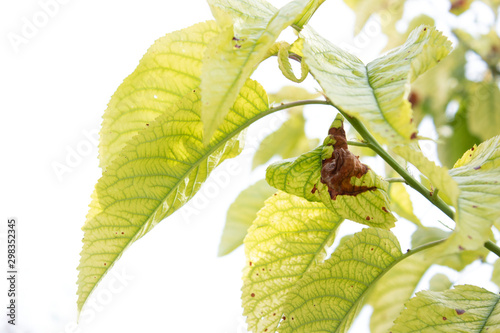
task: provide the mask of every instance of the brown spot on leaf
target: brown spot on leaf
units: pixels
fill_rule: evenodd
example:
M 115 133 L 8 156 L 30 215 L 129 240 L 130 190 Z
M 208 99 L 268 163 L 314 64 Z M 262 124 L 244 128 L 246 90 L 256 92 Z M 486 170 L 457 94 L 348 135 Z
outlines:
M 369 169 L 366 165 L 362 164 L 359 160 L 348 148 L 346 136 L 343 126 L 338 128 L 332 127 L 329 131 L 329 135 L 334 141 L 334 151 L 331 158 L 328 158 L 322 161 L 321 178 L 321 182 L 327 185 L 330 196 L 334 201 L 338 195 L 350 195 L 354 196 L 367 191 L 376 189 L 376 187 L 357 186 L 351 184 L 351 178 L 354 177 L 360 178 L 367 173 Z
M 313 195 L 317 190 L 316 184 L 314 184 L 313 189 L 312 188 L 311 192 Z
M 477 205 L 473 205 L 472 208 L 478 208 L 478 206 Z
M 251 293 L 251 297 L 255 297 L 255 293 Z
M 382 210 L 387 213 L 388 213 L 388 211 L 386 207 L 382 207 Z
M 249 266 L 252 266 L 252 262 L 249 262 Z
M 276 313 L 273 313 L 273 316 L 276 316 Z
M 125 232 L 121 232 L 122 236 L 124 233 Z
M 368 217 L 367 215 L 366 220 L 368 220 L 369 222 L 370 218 L 369 215 Z
M 461 315 L 465 313 L 466 311 L 462 309 L 455 309 L 455 310 L 457 314 L 457 315 Z
M 447 318 L 443 316 L 442 318 L 445 322 L 447 319 Z
M 286 320 L 286 317 L 284 316 L 281 318 L 284 320 Z
M 459 250 L 461 250 L 462 251 L 466 249 L 462 246 L 460 245 L 458 246 Z
M 424 31 L 428 30 L 426 29 L 428 28 L 424 28 Z
M 472 239 L 472 236 L 468 235 L 467 237 L 470 239 Z
M 417 132 L 413 132 L 415 133 L 412 133 L 410 139 L 414 140 L 415 139 L 417 138 Z
M 236 47 L 234 48 L 240 49 L 241 47 L 242 46 L 237 44 L 233 46 Z
M 481 166 L 477 166 L 479 167 L 474 167 L 474 170 L 478 170 L 481 169 Z
M 104 267 L 105 266 L 108 264 L 104 263 Z
M 471 151 L 474 151 L 475 148 L 473 147 L 472 146 Z

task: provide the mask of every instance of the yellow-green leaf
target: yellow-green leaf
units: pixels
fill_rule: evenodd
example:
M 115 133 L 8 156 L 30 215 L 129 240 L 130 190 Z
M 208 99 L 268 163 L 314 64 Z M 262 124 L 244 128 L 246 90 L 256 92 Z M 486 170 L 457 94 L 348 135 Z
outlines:
M 333 213 L 320 203 L 316 203 L 282 192 L 278 192 L 267 200 L 263 209 L 258 212 L 258 216 L 252 225 L 245 240 L 245 250 L 247 260 L 243 275 L 242 301 L 250 332 L 274 332 L 283 316 L 288 293 L 302 277 L 307 272 L 324 260 L 327 248 L 333 244 L 336 231 L 342 221 L 340 217 Z
M 285 159 L 297 156 L 317 146 L 319 142 L 318 140 L 311 140 L 306 136 L 304 128 L 305 126 L 305 119 L 300 108 L 297 110 L 291 110 L 289 119 L 283 123 L 281 127 L 276 131 L 264 138 L 254 156 L 252 164 L 252 168 L 256 168 L 258 166 L 264 164 L 272 158 L 273 156 L 278 155 Z
M 404 304 L 410 299 L 418 285 L 422 277 L 433 264 L 444 265 L 460 271 L 466 266 L 488 252 L 485 248 L 486 251 L 463 251 L 459 253 L 447 255 L 443 256 L 431 250 L 413 255 L 403 260 L 397 264 L 386 274 L 378 281 L 370 293 L 367 303 L 373 306 L 373 311 L 370 321 L 370 327 L 371 333 L 385 333 L 389 331 L 394 321 L 399 315 L 404 308 Z M 449 237 L 450 233 L 436 228 L 424 228 L 420 227 L 412 236 L 412 248 L 414 249 L 420 246 Z
M 210 0 L 209 2 L 220 25 L 222 32 L 213 39 L 205 53 L 203 58 L 201 87 L 202 91 L 202 116 L 204 131 L 204 142 L 208 143 L 213 134 L 223 121 L 243 85 L 266 55 L 268 49 L 272 47 L 282 30 L 294 23 L 309 6 L 311 2 L 318 2 L 313 0 L 294 0 L 283 7 L 271 17 L 266 16 L 250 16 L 242 14 L 231 15 L 237 9 L 243 13 L 253 5 L 243 1 L 228 1 Z M 224 7 L 225 3 L 232 4 L 232 11 Z M 228 15 L 234 23 L 227 25 Z M 253 14 L 254 10 L 250 9 L 248 13 Z M 224 15 L 216 12 L 225 11 Z
M 410 92 L 410 83 L 427 70 L 435 65 L 450 52 L 451 44 L 441 33 L 433 28 L 425 26 L 421 26 L 412 32 L 404 45 L 365 65 L 356 57 L 342 50 L 321 37 L 310 29 L 305 28 L 300 34 L 305 40 L 303 50 L 304 58 L 312 73 L 334 105 L 349 115 L 360 119 L 368 129 L 383 143 L 407 143 L 416 138 L 417 132 L 416 124 L 412 121 L 411 105 L 407 98 Z
M 456 163 L 450 174 L 458 184 L 460 192 L 455 220 L 456 224 L 455 231 L 445 245 L 454 251 L 467 249 L 472 250 L 482 247 L 485 241 L 489 239 L 491 235 L 490 229 L 494 222 L 500 220 L 500 136 L 496 136 L 469 150 Z
M 500 260 L 498 259 L 494 262 L 493 266 L 493 270 L 491 278 L 491 281 L 500 287 Z
M 274 163 L 267 168 L 266 179 L 270 185 L 278 189 L 304 198 L 310 201 L 322 202 L 331 210 L 344 218 L 363 224 L 385 228 L 392 228 L 396 220 L 390 210 L 390 202 L 387 194 L 388 184 L 365 165 L 361 164 L 358 159 L 348 150 L 343 129 L 343 118 L 339 114 L 330 128 L 329 135 L 321 146 L 296 158 Z
M 300 78 L 297 78 L 294 73 L 292 67 L 290 63 L 289 56 L 290 44 L 285 42 L 281 42 L 279 46 L 278 57 L 278 62 L 279 68 L 284 76 L 288 79 L 294 82 L 299 83 L 305 80 L 309 72 L 309 69 L 305 61 L 301 61 L 301 74 Z
M 264 201 L 270 197 L 276 190 L 270 187 L 264 179 L 257 182 L 241 192 L 229 208 L 227 213 L 225 225 L 219 247 L 218 255 L 221 256 L 227 255 L 243 244 L 244 239 L 250 226 L 257 216 L 257 212 L 264 206 Z
M 401 217 L 406 219 L 414 223 L 418 226 L 422 226 L 420 221 L 413 211 L 413 205 L 409 195 L 404 185 L 400 183 L 391 183 L 389 186 L 389 196 L 391 200 L 391 207 L 393 211 Z
M 468 124 L 470 132 L 483 140 L 486 140 L 500 134 L 500 90 L 496 82 L 470 82 L 468 85 L 469 96 L 468 111 Z
M 455 15 L 459 15 L 461 14 L 470 8 L 470 6 L 473 0 L 451 0 L 451 3 L 450 12 Z
M 267 96 L 262 87 L 253 81 L 248 81 L 225 121 L 207 146 L 202 144 L 201 100 L 198 93 L 190 93 L 182 98 L 169 114 L 161 116 L 145 130 L 143 130 L 126 145 L 119 156 L 110 164 L 97 184 L 85 225 L 78 280 L 78 307 L 80 311 L 91 292 L 128 246 L 143 236 L 162 220 L 174 212 L 188 201 L 197 191 L 213 169 L 226 159 L 237 156 L 242 148 L 242 130 L 268 110 Z
M 385 333 L 389 331 L 394 321 L 404 308 L 404 303 L 410 299 L 422 277 L 432 264 L 432 260 L 427 257 L 425 253 L 419 253 L 402 261 L 396 265 L 385 275 L 378 281 L 373 289 L 370 293 L 367 303 L 373 307 L 373 312 L 370 318 L 370 333 Z
M 269 100 L 271 103 L 275 103 L 289 101 L 289 102 L 294 101 L 311 99 L 315 99 L 321 95 L 318 93 L 312 93 L 301 87 L 295 86 L 283 86 L 278 92 L 274 93 L 269 93 Z
M 158 117 L 164 114 L 171 114 L 175 103 L 186 94 L 197 88 L 200 84 L 200 79 L 203 53 L 212 38 L 217 35 L 218 31 L 217 25 L 212 21 L 200 23 L 185 29 L 171 33 L 157 40 L 144 56 L 135 70 L 120 86 L 112 97 L 104 114 L 100 136 L 99 153 L 100 165 L 104 170 L 117 157 L 122 149 L 131 138 L 144 129 Z
M 376 228 L 366 228 L 337 248 L 329 259 L 307 272 L 300 280 L 296 282 L 289 294 L 285 308 L 285 315 L 278 329 L 279 333 L 299 332 L 303 333 L 314 332 L 347 332 L 359 310 L 369 287 L 373 282 L 389 270 L 402 254 L 396 237 L 389 231 Z
M 404 1 L 380 0 L 343 0 L 356 14 L 356 20 L 354 29 L 354 33 L 356 34 L 360 33 L 362 29 L 373 14 L 378 14 L 381 19 L 381 25 L 384 31 L 393 27 L 398 20 L 402 17 L 404 9 Z
M 429 290 L 434 291 L 442 291 L 450 289 L 453 284 L 447 275 L 441 273 L 437 273 L 430 279 L 429 284 Z
M 460 191 L 457 183 L 450 175 L 445 167 L 438 166 L 424 155 L 418 146 L 414 145 L 401 145 L 393 148 L 396 153 L 412 164 L 425 176 L 429 179 L 434 189 L 438 189 L 444 193 L 450 200 L 455 207 L 457 204 L 458 198 Z
M 498 332 L 500 329 L 500 296 L 477 286 L 467 285 L 457 286 L 453 289 L 441 292 L 425 291 L 420 292 L 406 305 L 406 309 L 401 314 L 390 331 L 394 333 L 419 332 L 447 332 L 451 333 L 460 332 L 474 333 L 485 332 Z

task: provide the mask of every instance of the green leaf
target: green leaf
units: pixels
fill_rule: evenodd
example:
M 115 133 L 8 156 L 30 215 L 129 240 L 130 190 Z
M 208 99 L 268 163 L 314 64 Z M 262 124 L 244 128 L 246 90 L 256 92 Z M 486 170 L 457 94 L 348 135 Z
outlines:
M 453 32 L 459 40 L 466 47 L 472 50 L 478 54 L 488 65 L 492 67 L 496 67 L 500 60 L 500 55 L 498 51 L 500 48 L 500 38 L 495 29 L 493 27 L 488 34 L 481 35 L 478 37 L 474 37 L 465 31 L 460 29 L 454 29 Z
M 290 63 L 289 56 L 290 44 L 285 42 L 281 42 L 279 47 L 278 56 L 278 62 L 279 68 L 284 76 L 288 79 L 294 82 L 299 83 L 304 81 L 309 73 L 309 69 L 305 61 L 300 61 L 301 67 L 301 77 L 297 78 L 294 73 L 292 67 Z
M 383 143 L 407 143 L 416 138 L 417 132 L 416 126 L 412 119 L 411 105 L 407 98 L 410 91 L 410 83 L 427 70 L 435 65 L 448 54 L 451 48 L 451 43 L 438 30 L 425 26 L 421 26 L 412 32 L 404 45 L 373 61 L 365 66 L 359 59 L 335 46 L 315 33 L 310 29 L 304 29 L 300 35 L 305 39 L 303 51 L 305 60 L 309 67 L 311 72 L 323 89 L 326 95 L 335 106 L 350 116 L 357 118 Z
M 398 258 L 402 255 L 396 237 L 389 231 L 376 228 L 367 228 L 356 234 L 342 246 L 338 247 L 328 260 L 305 273 L 302 278 L 296 282 L 289 294 L 285 308 L 285 316 L 278 329 L 279 333 L 300 332 L 347 332 L 358 312 L 369 287 L 393 266 Z
M 403 260 L 397 264 L 378 281 L 370 293 L 367 303 L 373 306 L 373 311 L 370 321 L 370 327 L 371 333 L 384 333 L 389 331 L 394 321 L 399 315 L 404 308 L 404 304 L 410 299 L 423 276 L 433 264 L 444 265 L 460 271 L 474 261 L 482 256 L 484 259 L 488 251 L 484 249 L 477 251 L 462 251 L 458 253 L 443 255 L 431 250 L 413 255 Z M 449 237 L 450 233 L 437 228 L 428 228 L 420 227 L 412 234 L 412 249 Z
M 490 251 L 483 247 L 481 247 L 475 250 L 462 250 L 457 252 L 451 253 L 436 251 L 428 253 L 426 256 L 433 259 L 433 263 L 439 265 L 446 266 L 455 270 L 460 271 L 473 262 L 477 260 L 484 260 Z M 412 248 L 414 248 L 424 244 L 438 240 L 449 238 L 452 233 L 438 228 L 430 227 L 426 227 L 424 228 L 418 228 L 412 236 Z
M 247 263 L 243 275 L 242 301 L 249 328 L 252 332 L 275 332 L 283 316 L 288 293 L 302 277 L 307 272 L 322 262 L 326 255 L 326 249 L 333 244 L 336 231 L 343 219 L 328 210 L 323 204 L 310 202 L 304 199 L 282 192 L 278 192 L 266 201 L 264 208 L 258 212 L 258 216 L 251 227 L 245 240 L 245 248 Z
M 471 4 L 473 0 L 451 0 L 451 4 L 450 11 L 451 13 L 458 16 L 469 9 Z
M 269 113 L 266 93 L 255 81 L 248 81 L 226 119 L 207 147 L 202 144 L 201 103 L 198 92 L 185 95 L 173 108 L 172 113 L 161 116 L 146 129 L 142 131 L 127 144 L 120 155 L 110 164 L 97 184 L 85 225 L 78 280 L 78 307 L 80 311 L 88 296 L 98 283 L 127 247 L 150 231 L 160 221 L 174 212 L 188 201 L 197 191 L 213 169 L 227 158 L 235 157 L 241 151 L 242 139 L 241 130 L 254 121 Z
M 497 318 L 500 314 L 500 305 L 499 307 L 500 296 L 478 287 L 469 285 L 463 285 L 454 287 L 454 289 L 441 292 L 425 291 L 420 292 L 407 304 L 405 309 L 390 330 L 394 333 L 417 332 L 466 332 L 471 333 L 478 332 L 495 332 L 500 330 L 500 325 Z
M 204 56 L 202 68 L 202 117 L 204 132 L 204 142 L 208 143 L 213 134 L 223 121 L 244 83 L 250 76 L 256 67 L 264 58 L 268 50 L 272 47 L 282 30 L 294 23 L 310 5 L 311 0 L 296 0 L 287 4 L 269 19 L 266 12 L 265 16 L 231 15 L 235 9 L 229 11 L 224 5 L 228 4 L 244 12 L 252 5 L 242 1 L 228 1 L 210 0 L 209 3 L 221 27 L 221 33 L 213 39 Z M 248 13 L 253 14 L 254 10 L 250 9 Z M 227 24 L 233 20 L 233 24 Z
M 493 266 L 493 270 L 491 278 L 491 281 L 500 287 L 500 260 L 498 259 L 494 262 Z
M 367 303 L 373 307 L 373 312 L 370 318 L 370 333 L 385 333 L 389 331 L 394 321 L 404 308 L 404 304 L 410 299 L 422 277 L 433 263 L 431 259 L 427 257 L 425 253 L 419 253 L 408 258 L 395 265 L 391 270 L 378 281 L 373 289 L 370 293 Z
M 400 145 L 393 148 L 393 151 L 415 166 L 421 173 L 429 179 L 434 188 L 442 192 L 451 200 L 452 204 L 456 207 L 460 191 L 457 182 L 451 177 L 446 168 L 438 166 L 433 162 L 428 159 L 416 145 Z
M 377 0 L 343 0 L 356 14 L 356 20 L 354 30 L 355 35 L 361 32 L 362 29 L 372 14 L 378 14 L 381 18 L 381 24 L 384 31 L 391 28 L 402 17 L 404 9 L 404 1 Z
M 409 98 L 412 104 L 412 108 L 414 112 L 414 120 L 417 125 L 425 115 L 430 115 L 433 119 L 438 133 L 441 133 L 440 128 L 445 125 L 449 120 L 445 113 L 447 106 L 451 99 L 463 99 L 465 95 L 463 90 L 466 85 L 465 70 L 466 60 L 465 55 L 467 50 L 462 45 L 458 45 L 453 51 L 437 65 L 419 77 L 412 85 L 412 90 Z
M 443 165 L 447 167 L 452 168 L 454 164 L 464 153 L 466 151 L 476 144 L 481 143 L 481 140 L 470 132 L 468 128 L 468 123 L 470 124 L 472 120 L 467 114 L 470 110 L 468 110 L 467 100 L 465 100 L 460 102 L 459 109 L 455 115 L 454 119 L 450 121 L 443 126 L 437 129 L 439 134 L 438 147 L 439 158 Z
M 273 156 L 278 155 L 285 159 L 297 156 L 309 150 L 318 145 L 318 139 L 311 140 L 306 136 L 304 128 L 306 122 L 301 111 L 301 107 L 297 110 L 293 111 L 291 110 L 289 119 L 283 123 L 281 127 L 276 131 L 264 138 L 254 156 L 252 164 L 252 168 L 255 168 L 260 165 L 264 164 L 272 158 Z
M 441 273 L 437 273 L 430 279 L 429 284 L 429 290 L 434 291 L 444 291 L 450 289 L 453 284 L 449 279 L 450 278 L 446 275 Z
M 283 86 L 278 92 L 274 93 L 269 93 L 269 99 L 271 103 L 277 103 L 287 101 L 295 101 L 302 100 L 315 99 L 321 95 L 318 93 L 312 93 L 301 87 L 295 86 Z
M 227 213 L 226 222 L 219 247 L 218 255 L 221 256 L 227 255 L 243 244 L 243 240 L 247 234 L 247 231 L 257 216 L 257 212 L 264 206 L 264 201 L 275 193 L 275 189 L 269 186 L 266 181 L 262 179 L 241 192 L 229 208 Z
M 388 184 L 365 165 L 361 164 L 358 159 L 348 150 L 343 125 L 343 118 L 339 114 L 330 128 L 329 135 L 321 146 L 296 158 L 275 163 L 269 166 L 266 171 L 266 179 L 271 186 L 288 193 L 302 197 L 310 201 L 322 202 L 331 210 L 344 218 L 367 225 L 388 228 L 393 227 L 396 220 L 390 211 L 390 205 L 387 193 Z
M 435 22 L 434 19 L 424 14 L 420 14 L 422 15 L 417 16 L 412 19 L 408 25 L 407 30 L 403 34 L 399 32 L 395 29 L 384 29 L 384 31 L 388 36 L 388 40 L 387 44 L 383 50 L 389 50 L 394 48 L 404 43 L 412 31 L 416 28 L 422 25 L 435 26 Z
M 185 29 L 171 33 L 157 40 L 144 56 L 133 73 L 124 80 L 110 100 L 108 107 L 103 116 L 102 128 L 100 132 L 99 155 L 101 168 L 106 169 L 119 154 L 128 141 L 151 123 L 158 117 L 165 114 L 172 114 L 173 106 L 186 94 L 197 88 L 200 84 L 200 79 L 203 53 L 212 38 L 217 35 L 218 31 L 217 25 L 212 21 L 200 23 Z
M 468 119 L 468 123 L 470 132 L 478 137 L 482 140 L 486 140 L 500 134 L 500 91 L 496 82 L 470 82 L 468 86 L 469 90 Z
M 404 185 L 400 183 L 391 183 L 389 186 L 389 196 L 391 200 L 391 209 L 397 214 L 401 217 L 406 219 L 414 223 L 418 226 L 422 226 L 420 221 L 413 211 L 413 205 L 409 195 Z
M 488 140 L 466 152 L 450 171 L 450 174 L 457 183 L 461 192 L 458 201 L 455 232 L 443 246 L 456 251 L 465 249 L 472 250 L 480 248 L 491 236 L 491 227 L 494 222 L 500 220 L 500 188 L 498 184 L 500 180 L 500 135 Z

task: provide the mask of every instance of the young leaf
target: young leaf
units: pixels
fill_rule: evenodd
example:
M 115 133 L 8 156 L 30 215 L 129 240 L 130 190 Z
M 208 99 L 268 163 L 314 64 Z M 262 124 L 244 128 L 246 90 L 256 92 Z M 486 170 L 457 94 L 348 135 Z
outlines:
M 302 100 L 315 99 L 321 95 L 318 93 L 312 93 L 301 87 L 295 86 L 283 86 L 278 92 L 274 93 L 268 93 L 270 103 L 277 103 L 287 101 L 293 102 L 292 101 Z
M 500 260 L 498 259 L 494 262 L 493 266 L 493 270 L 491 278 L 491 281 L 500 287 Z
M 432 291 L 444 291 L 450 289 L 453 284 L 447 275 L 441 273 L 437 273 L 430 279 L 429 284 L 429 290 Z
M 479 82 L 470 82 L 468 85 L 469 95 L 470 97 L 468 105 L 468 123 L 470 132 L 483 140 L 486 140 L 500 134 L 500 90 L 496 82 L 494 81 L 489 83 Z
M 435 189 L 437 188 L 445 194 L 451 201 L 454 206 L 457 206 L 458 197 L 460 192 L 457 183 L 449 174 L 446 168 L 438 166 L 424 155 L 418 146 L 414 145 L 401 145 L 393 147 L 393 151 L 415 166 L 422 174 L 428 178 Z
M 389 186 L 389 195 L 391 202 L 391 209 L 397 214 L 401 217 L 406 219 L 414 223 L 418 226 L 422 226 L 420 221 L 413 211 L 413 205 L 409 195 L 404 185 L 400 183 L 391 183 Z
M 402 254 L 396 237 L 389 231 L 376 228 L 366 228 L 335 250 L 330 259 L 306 272 L 290 291 L 285 308 L 285 315 L 278 329 L 279 333 L 302 332 L 347 332 L 361 306 L 368 289 L 376 280 L 390 269 Z
M 419 332 L 466 332 L 471 333 L 478 332 L 497 332 L 500 328 L 500 324 L 497 318 L 500 314 L 500 296 L 478 287 L 470 285 L 457 286 L 453 289 L 441 292 L 425 291 L 420 292 L 407 304 L 405 309 L 390 330 L 394 333 Z
M 295 22 L 314 0 L 296 0 L 287 4 L 274 15 L 267 20 L 260 17 L 236 16 L 230 14 L 221 14 L 220 4 L 227 1 L 210 0 L 209 3 L 213 9 L 215 15 L 220 25 L 227 24 L 227 15 L 234 24 L 221 27 L 222 32 L 213 40 L 204 55 L 202 70 L 202 117 L 204 132 L 204 142 L 208 143 L 213 134 L 223 121 L 243 85 L 266 54 L 283 30 Z M 235 1 L 234 8 L 242 7 L 243 11 L 251 5 L 241 1 Z
M 235 157 L 241 151 L 242 137 L 238 133 L 252 122 L 263 116 L 268 109 L 267 96 L 262 87 L 253 81 L 248 81 L 226 119 L 207 147 L 202 144 L 201 102 L 198 93 L 191 93 L 183 97 L 175 106 L 171 113 L 161 116 L 145 130 L 142 131 L 127 144 L 118 158 L 111 163 L 97 184 L 84 228 L 84 243 L 79 267 L 78 288 L 78 307 L 80 311 L 91 292 L 113 264 L 132 243 L 142 237 L 163 219 L 174 212 L 188 201 L 197 191 L 213 169 L 227 158 Z
M 199 86 L 203 53 L 212 38 L 218 34 L 218 28 L 214 21 L 204 22 L 185 29 L 171 33 L 157 40 L 144 56 L 133 73 L 124 80 L 110 100 L 108 107 L 103 116 L 102 128 L 100 132 L 99 155 L 101 168 L 106 169 L 130 139 L 153 122 L 155 118 L 164 114 L 172 114 L 173 106 L 183 96 Z
M 458 16 L 467 10 L 468 10 L 473 0 L 451 0 L 451 4 L 450 11 L 451 13 Z
M 249 230 L 245 242 L 245 248 L 247 263 L 243 275 L 242 301 L 249 328 L 253 332 L 274 332 L 283 316 L 288 293 L 305 273 L 322 262 L 325 257 L 327 248 L 333 244 L 336 231 L 343 219 L 330 211 L 323 204 L 310 202 L 304 199 L 282 192 L 278 192 L 267 200 L 263 209 L 258 212 L 258 216 Z
M 279 44 L 278 57 L 278 62 L 279 68 L 284 76 L 288 79 L 294 82 L 299 83 L 304 81 L 309 73 L 309 69 L 305 61 L 300 61 L 301 67 L 301 74 L 300 78 L 297 78 L 294 73 L 289 59 L 290 44 L 286 43 L 287 42 L 283 42 Z
M 272 158 L 273 156 L 278 155 L 285 159 L 297 156 L 317 146 L 319 142 L 317 140 L 311 140 L 307 137 L 304 129 L 305 125 L 305 118 L 304 118 L 300 108 L 297 110 L 291 110 L 289 119 L 283 123 L 280 128 L 263 139 L 253 158 L 252 168 L 255 168 L 260 165 L 264 164 Z
M 333 123 L 329 131 L 329 135 L 324 141 L 323 145 L 310 152 L 302 155 L 295 159 L 287 160 L 270 165 L 266 172 L 266 179 L 270 185 L 285 192 L 299 196 L 311 201 L 321 201 L 330 209 L 344 218 L 371 226 L 375 226 L 383 228 L 392 228 L 396 220 L 390 211 L 390 205 L 387 193 L 388 183 L 384 181 L 349 151 L 343 126 L 343 117 L 339 114 Z
M 404 9 L 404 2 L 400 1 L 382 0 L 343 0 L 356 14 L 356 20 L 354 30 L 355 35 L 360 33 L 370 17 L 374 14 L 380 14 L 382 22 L 382 27 L 384 30 L 391 29 L 394 24 L 402 17 Z
M 219 256 L 227 255 L 243 244 L 243 240 L 247 234 L 247 231 L 257 216 L 257 212 L 264 206 L 264 201 L 270 197 L 275 192 L 274 188 L 270 187 L 264 179 L 262 179 L 241 192 L 229 208 L 227 213 L 226 222 L 219 247 Z
M 373 61 L 365 66 L 359 59 L 335 46 L 311 30 L 306 28 L 300 34 L 305 40 L 303 50 L 304 58 L 312 73 L 334 105 L 350 116 L 360 119 L 368 129 L 383 143 L 407 143 L 416 138 L 417 132 L 416 126 L 412 119 L 411 105 L 407 98 L 410 91 L 410 83 L 427 70 L 435 65 L 450 52 L 451 44 L 440 32 L 431 27 L 421 26 L 413 31 L 404 45 Z

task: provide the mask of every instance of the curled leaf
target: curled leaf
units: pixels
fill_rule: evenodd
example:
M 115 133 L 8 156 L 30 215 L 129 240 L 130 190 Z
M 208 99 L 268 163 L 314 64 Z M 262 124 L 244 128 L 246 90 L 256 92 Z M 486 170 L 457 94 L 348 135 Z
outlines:
M 351 153 L 347 146 L 343 124 L 343 117 L 339 114 L 333 123 L 328 136 L 324 141 L 323 145 L 296 158 L 275 163 L 269 166 L 266 173 L 266 179 L 270 185 L 288 193 L 303 197 L 310 201 L 321 201 L 330 209 L 344 218 L 364 224 L 384 228 L 391 228 L 396 220 L 390 211 L 390 205 L 387 193 L 388 183 L 383 180 Z

